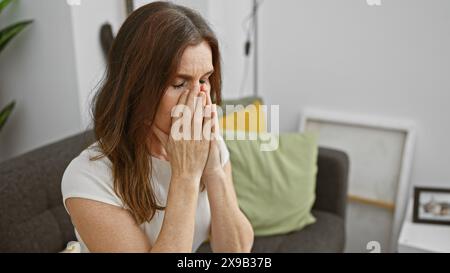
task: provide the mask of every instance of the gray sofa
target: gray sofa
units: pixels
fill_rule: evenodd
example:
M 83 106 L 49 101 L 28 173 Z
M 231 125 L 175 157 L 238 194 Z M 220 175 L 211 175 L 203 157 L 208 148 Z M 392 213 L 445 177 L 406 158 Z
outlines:
M 60 186 L 62 175 L 68 163 L 93 141 L 93 134 L 89 131 L 46 146 L 12 159 L 0 163 L 0 252 L 57 252 L 63 250 L 68 241 L 75 240 L 74 230 L 69 217 L 63 207 Z M 347 182 L 349 161 L 345 153 L 335 150 L 320 148 L 318 163 L 318 172 L 316 192 L 316 199 L 313 209 L 313 214 L 317 217 L 317 222 L 301 230 L 284 235 L 256 237 L 252 252 L 342 252 L 345 244 L 345 221 Z M 209 252 L 210 248 L 208 243 L 204 243 L 197 252 Z

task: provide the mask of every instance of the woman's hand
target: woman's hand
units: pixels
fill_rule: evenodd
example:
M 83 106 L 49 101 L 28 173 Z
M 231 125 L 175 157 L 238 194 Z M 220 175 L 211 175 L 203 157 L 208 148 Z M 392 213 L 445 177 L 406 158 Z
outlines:
M 206 186 L 208 182 L 213 179 L 211 178 L 218 177 L 224 174 L 224 170 L 222 166 L 221 167 L 220 151 L 218 142 L 218 138 L 220 133 L 219 128 L 219 124 L 217 111 L 217 107 L 214 103 L 211 107 L 211 137 L 209 153 L 205 168 L 202 177 L 202 181 Z
M 182 115 L 173 116 L 171 130 L 169 136 L 166 135 L 154 125 L 153 131 L 164 147 L 167 153 L 172 170 L 172 176 L 186 180 L 193 180 L 198 187 L 208 158 L 210 147 L 210 140 L 202 135 L 198 136 L 199 129 L 202 134 L 208 118 L 204 119 L 203 110 L 204 112 L 203 102 L 206 101 L 206 96 L 203 92 L 187 90 L 181 95 L 177 105 L 178 109 L 174 109 L 173 113 L 182 113 Z M 182 132 L 179 131 L 182 127 Z

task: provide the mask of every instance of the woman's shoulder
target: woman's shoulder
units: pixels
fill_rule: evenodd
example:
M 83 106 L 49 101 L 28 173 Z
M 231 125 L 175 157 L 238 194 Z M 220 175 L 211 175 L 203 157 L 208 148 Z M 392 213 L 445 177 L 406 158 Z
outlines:
M 78 173 L 81 172 L 93 172 L 93 175 L 107 175 L 111 173 L 111 163 L 108 157 L 103 155 L 99 146 L 98 147 L 98 142 L 95 142 L 81 152 L 81 153 L 71 160 L 65 171 L 65 174 L 72 174 L 72 172 Z
M 108 157 L 104 156 L 97 142 L 94 143 L 84 150 L 70 162 L 64 172 L 61 184 L 61 189 L 63 196 L 64 203 L 67 198 L 74 197 L 85 198 L 103 202 L 118 206 L 122 206 L 122 203 L 120 199 L 116 194 L 114 190 L 114 182 L 112 174 L 111 163 Z

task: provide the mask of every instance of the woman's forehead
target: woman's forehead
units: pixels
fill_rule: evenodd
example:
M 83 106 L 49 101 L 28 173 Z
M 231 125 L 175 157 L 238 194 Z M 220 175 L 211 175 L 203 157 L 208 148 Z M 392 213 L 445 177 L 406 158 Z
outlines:
M 183 53 L 178 70 L 178 74 L 185 74 L 189 75 L 194 74 L 203 74 L 209 71 L 213 70 L 212 53 L 210 46 L 207 42 L 203 42 L 197 45 L 187 47 Z

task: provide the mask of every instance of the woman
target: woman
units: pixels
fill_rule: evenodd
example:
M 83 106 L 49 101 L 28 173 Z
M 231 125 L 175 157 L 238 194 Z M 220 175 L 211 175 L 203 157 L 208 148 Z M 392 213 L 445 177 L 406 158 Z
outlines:
M 220 56 L 218 42 L 214 34 L 202 18 L 191 9 L 166 2 L 155 2 L 142 7 L 131 14 L 119 31 L 109 55 L 106 80 L 94 100 L 93 114 L 94 128 L 97 141 L 84 151 L 70 163 L 63 176 L 62 189 L 64 203 L 74 225 L 76 234 L 84 252 L 187 252 L 196 251 L 200 244 L 209 238 L 213 252 L 250 252 L 253 242 L 253 231 L 249 222 L 239 208 L 232 181 L 229 154 L 222 138 L 216 137 L 217 114 L 214 103 L 220 103 L 221 81 Z M 201 138 L 175 137 L 183 128 L 183 135 L 193 136 L 199 126 L 203 133 Z M 172 117 L 173 109 L 183 104 L 188 111 Z M 193 113 L 205 113 L 213 111 L 212 115 L 198 116 Z M 182 124 L 178 130 L 174 124 Z

